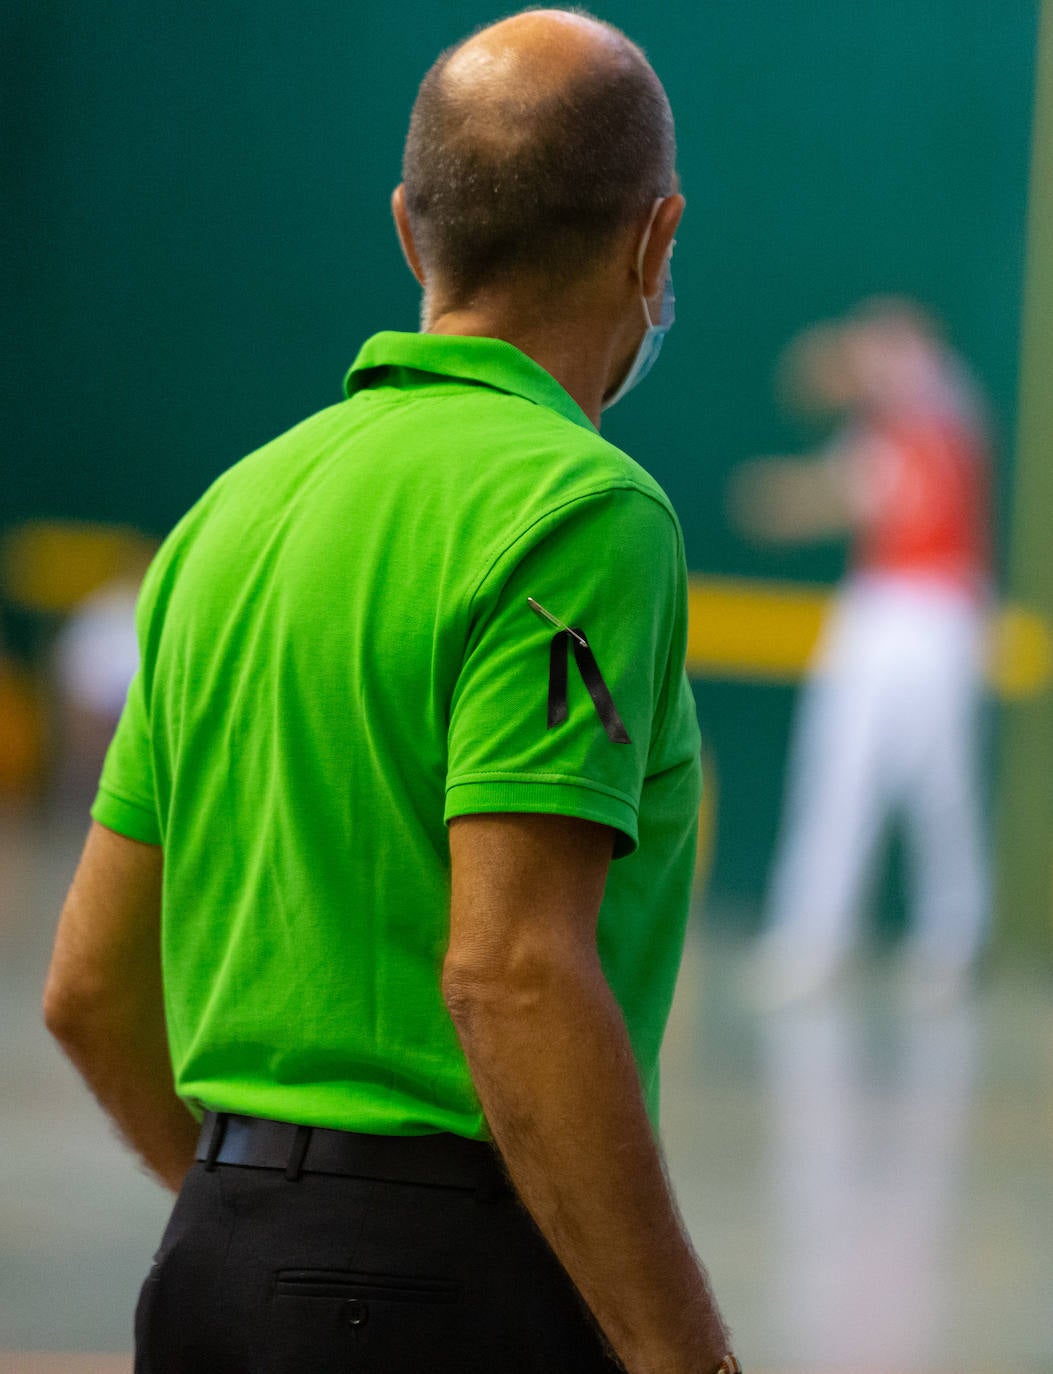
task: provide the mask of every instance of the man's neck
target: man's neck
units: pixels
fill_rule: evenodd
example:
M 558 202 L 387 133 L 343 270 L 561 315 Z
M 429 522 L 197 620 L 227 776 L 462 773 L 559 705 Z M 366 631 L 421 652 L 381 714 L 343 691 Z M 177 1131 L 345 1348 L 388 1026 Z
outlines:
M 596 321 L 584 315 L 572 322 L 552 323 L 544 319 L 506 311 L 469 308 L 441 311 L 425 325 L 428 333 L 498 338 L 510 343 L 535 361 L 559 382 L 594 424 L 599 427 L 603 398 L 618 370 L 620 346 L 618 338 Z

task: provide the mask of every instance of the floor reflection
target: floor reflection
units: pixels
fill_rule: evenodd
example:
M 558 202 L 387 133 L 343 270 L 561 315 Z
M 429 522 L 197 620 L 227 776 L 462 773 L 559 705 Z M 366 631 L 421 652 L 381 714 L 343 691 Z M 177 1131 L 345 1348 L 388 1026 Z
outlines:
M 889 1007 L 841 992 L 816 1004 L 764 1017 L 760 1024 L 770 1115 L 767 1173 L 774 1242 L 782 1258 L 772 1295 L 791 1348 L 849 1366 L 874 1349 L 894 1368 L 939 1368 L 953 1314 L 952 1276 L 957 1201 L 961 1193 L 969 1111 L 975 1080 L 976 1016 L 968 1005 L 922 1021 L 899 1016 Z
M 1050 1073 L 1053 1009 L 1048 982 L 1005 972 L 964 1002 L 925 1014 L 905 1000 L 895 966 L 864 965 L 842 986 L 818 1001 L 763 1015 L 751 1011 L 742 993 L 746 950 L 695 929 L 686 956 L 665 1056 L 664 1127 L 670 1166 L 692 1232 L 736 1331 L 736 1345 L 746 1366 L 804 1371 L 954 1374 L 1008 1368 L 1016 1374 L 1049 1374 L 1053 1367 L 1053 1080 Z

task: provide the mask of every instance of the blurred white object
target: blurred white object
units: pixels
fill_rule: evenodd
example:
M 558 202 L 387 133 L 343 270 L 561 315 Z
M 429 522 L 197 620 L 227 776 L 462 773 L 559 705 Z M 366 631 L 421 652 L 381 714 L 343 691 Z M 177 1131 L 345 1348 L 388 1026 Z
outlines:
M 129 684 L 138 666 L 138 650 L 134 620 L 138 583 L 120 581 L 109 584 L 87 598 L 67 621 L 56 641 L 54 662 L 57 686 L 64 700 L 75 707 L 116 723 L 123 707 Z
M 911 966 L 945 983 L 963 980 L 978 954 L 985 932 L 987 885 L 974 744 L 983 658 L 983 615 L 975 601 L 951 588 L 902 578 L 870 576 L 855 581 L 840 596 L 799 711 L 782 840 L 770 893 L 770 925 L 762 944 L 762 959 L 769 971 L 769 1002 L 779 1002 L 777 983 L 783 968 L 787 1001 L 817 990 L 835 971 L 850 945 L 872 855 L 889 812 L 902 809 L 907 822 L 912 876 Z
M 56 639 L 51 657 L 54 740 L 52 779 L 55 800 L 79 809 L 93 792 L 132 679 L 138 667 L 138 649 L 135 628 L 135 609 L 139 583 L 134 577 L 112 581 L 84 599 L 67 620 Z

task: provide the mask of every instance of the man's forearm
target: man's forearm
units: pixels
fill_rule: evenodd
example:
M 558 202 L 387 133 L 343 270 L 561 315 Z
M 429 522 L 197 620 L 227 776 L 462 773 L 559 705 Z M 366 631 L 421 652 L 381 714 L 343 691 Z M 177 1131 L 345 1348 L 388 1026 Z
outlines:
M 711 1374 L 731 1347 L 705 1274 L 683 1231 L 646 1113 L 624 1022 L 597 962 L 588 968 L 552 966 L 534 986 L 449 989 L 448 1000 L 491 1130 L 519 1194 L 592 1311 L 619 1358 L 633 1374 Z
M 74 1023 L 57 1023 L 51 1028 L 66 1053 L 126 1142 L 139 1154 L 148 1169 L 169 1189 L 177 1192 L 193 1160 L 199 1126 L 174 1091 L 166 1041 L 157 1041 L 157 1026 L 146 1029 L 132 1022 L 83 1016 Z
M 44 1021 L 126 1140 L 163 1183 L 177 1190 L 192 1162 L 197 1129 L 194 1120 L 175 1094 L 164 1013 L 160 941 L 163 853 L 160 847 L 139 842 L 93 823 L 61 916 L 43 997 Z

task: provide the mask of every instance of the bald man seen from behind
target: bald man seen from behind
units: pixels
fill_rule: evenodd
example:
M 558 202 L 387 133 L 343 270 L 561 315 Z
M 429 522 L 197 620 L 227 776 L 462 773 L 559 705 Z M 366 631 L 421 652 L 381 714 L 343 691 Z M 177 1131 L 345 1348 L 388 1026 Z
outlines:
M 534 10 L 498 23 L 443 54 L 424 79 L 413 110 L 393 215 L 406 259 L 423 290 L 422 330 L 367 339 L 345 380 L 346 397 L 227 470 L 174 529 L 147 575 L 137 613 L 141 663 L 103 771 L 88 841 L 61 919 L 44 1001 L 47 1023 L 132 1148 L 178 1199 L 135 1312 L 138 1374 L 715 1374 L 738 1369 L 720 1313 L 671 1197 L 658 1142 L 658 1059 L 686 928 L 700 783 L 698 727 L 685 673 L 686 577 L 682 533 L 664 492 L 642 467 L 599 437 L 600 414 L 647 374 L 674 315 L 669 261 L 682 211 L 669 102 L 641 51 L 617 30 L 574 11 Z

